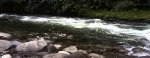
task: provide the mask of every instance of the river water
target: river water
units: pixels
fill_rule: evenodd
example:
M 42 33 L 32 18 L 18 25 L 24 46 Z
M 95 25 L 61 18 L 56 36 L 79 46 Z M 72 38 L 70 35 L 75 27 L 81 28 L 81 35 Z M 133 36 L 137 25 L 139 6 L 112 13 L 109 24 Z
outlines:
M 123 44 L 126 49 L 131 51 L 127 54 L 129 55 L 138 56 L 150 56 L 150 53 L 148 52 L 133 53 L 131 50 L 135 47 L 140 47 L 146 50 L 150 50 L 150 44 L 149 46 L 150 40 L 150 24 L 145 23 L 129 22 L 116 21 L 115 23 L 115 21 L 111 22 L 112 21 L 106 21 L 99 19 L 92 19 L 80 18 L 74 17 L 76 18 L 67 17 L 51 16 L 46 16 L 42 15 L 34 16 L 36 15 L 32 16 L 22 15 L 6 14 L 0 14 L 1 21 L 6 21 L 8 20 L 4 20 L 6 19 L 11 19 L 9 20 L 8 21 L 15 20 L 20 20 L 24 22 L 32 22 L 37 23 L 54 24 L 59 24 L 61 26 L 68 26 L 73 28 L 74 29 L 79 29 L 86 28 L 92 30 L 96 30 L 96 32 L 99 32 L 99 30 L 105 30 L 106 33 L 105 34 L 112 35 L 114 35 L 116 39 L 112 39 L 117 41 L 114 41 L 114 43 L 118 43 Z M 98 37 L 97 40 L 101 34 L 97 33 L 93 35 Z M 8 28 L 8 30 L 5 26 L 6 30 L 5 31 L 9 30 L 12 28 Z M 107 39 L 107 41 L 112 40 L 110 37 L 109 39 Z M 107 38 L 107 35 L 105 35 L 105 38 L 103 39 Z M 14 26 L 15 28 L 15 25 L 12 25 L 12 27 Z M 1 31 L 3 30 L 5 29 L 1 29 Z M 3 28 L 5 25 L 4 23 L 4 25 Z M 69 29 L 68 31 L 70 32 Z M 9 25 L 8 23 L 7 25 Z M 66 30 L 65 32 L 67 32 Z M 93 36 L 92 34 L 91 36 Z

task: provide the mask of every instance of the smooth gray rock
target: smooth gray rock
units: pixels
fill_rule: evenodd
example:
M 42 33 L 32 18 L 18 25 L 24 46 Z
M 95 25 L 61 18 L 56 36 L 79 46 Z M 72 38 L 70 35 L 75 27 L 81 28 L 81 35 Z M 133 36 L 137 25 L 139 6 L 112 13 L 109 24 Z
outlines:
M 87 53 L 87 52 L 83 50 L 78 50 L 80 51 L 77 51 L 73 53 L 70 55 L 63 57 L 66 58 L 88 58 Z
M 57 53 L 61 53 L 70 55 L 71 54 L 65 51 L 60 51 Z
M 54 53 L 52 54 L 48 54 L 43 57 L 44 58 L 63 58 L 67 56 L 68 56 L 68 54 L 60 53 Z
M 77 51 L 78 49 L 77 50 L 76 46 L 71 46 L 69 47 L 65 48 L 62 50 L 70 53 L 73 53 Z
M 104 56 L 98 54 L 92 53 L 91 52 L 88 56 L 91 58 L 104 58 Z
M 63 46 L 59 44 L 55 44 L 53 45 L 57 48 L 55 49 L 59 49 Z
M 36 40 L 28 42 L 23 43 L 17 46 L 16 49 L 18 51 L 26 52 L 31 51 L 37 51 L 43 49 L 47 44 L 47 43 L 42 37 L 40 40 Z
M 0 32 L 0 37 L 5 38 L 10 38 L 12 35 L 8 33 L 6 33 Z
M 11 58 L 13 57 L 9 54 L 6 54 L 1 57 L 2 58 Z
M 13 44 L 9 41 L 5 40 L 0 40 L 0 51 L 3 51 L 11 47 L 12 45 Z

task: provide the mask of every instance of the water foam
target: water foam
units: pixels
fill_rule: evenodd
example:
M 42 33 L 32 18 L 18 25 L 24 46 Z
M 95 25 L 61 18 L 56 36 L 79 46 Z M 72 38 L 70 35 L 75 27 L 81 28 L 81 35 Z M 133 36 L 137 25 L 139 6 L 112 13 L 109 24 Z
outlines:
M 109 31 L 110 31 L 111 34 L 115 34 L 119 35 L 123 34 L 130 35 L 138 36 L 146 38 L 149 40 L 150 40 L 150 35 L 149 37 L 150 33 L 150 28 L 141 30 L 135 29 L 131 27 L 128 27 L 132 25 L 120 24 L 115 23 L 117 24 L 112 24 L 110 23 L 108 24 L 100 19 L 90 19 L 86 20 L 82 18 L 72 18 L 58 17 L 34 17 L 33 19 L 33 16 L 22 16 L 24 17 L 20 20 L 26 21 L 41 22 L 43 22 L 56 23 L 64 25 L 68 25 L 72 26 L 76 28 L 85 28 L 83 27 L 92 28 L 100 28 L 105 29 Z M 123 28 L 118 26 L 125 26 L 129 28 Z M 143 25 L 142 27 L 140 26 L 136 26 L 139 27 L 143 28 Z
M 123 34 L 127 35 L 131 35 L 139 37 L 142 37 L 147 39 L 150 40 L 150 35 L 149 37 L 150 33 L 150 29 L 149 25 L 145 26 L 135 25 L 132 26 L 141 28 L 148 27 L 146 28 L 141 30 L 139 29 L 135 29 L 131 27 L 132 25 L 125 24 L 113 23 L 105 23 L 107 22 L 100 20 L 102 19 L 89 19 L 77 18 L 73 18 L 57 17 L 42 17 L 26 16 L 22 16 L 22 19 L 19 19 L 25 21 L 42 22 L 55 23 L 56 23 L 64 25 L 67 25 L 72 26 L 76 28 L 85 28 L 83 27 L 90 28 L 98 28 L 96 29 L 100 28 L 108 30 L 111 34 L 121 35 Z M 133 54 L 131 50 L 133 48 L 126 48 L 131 51 L 129 54 L 130 55 L 132 54 L 134 56 L 145 56 L 150 54 L 148 53 L 139 53 Z M 145 46 L 150 46 L 149 43 L 150 42 L 143 42 L 147 45 Z M 128 28 L 118 27 L 121 26 L 127 27 Z M 1 17 L 4 15 L 2 14 L 0 16 Z M 148 48 L 146 47 L 141 47 L 144 48 Z M 132 38 L 131 36 L 130 38 Z
M 121 35 L 123 34 L 136 36 L 145 38 L 149 40 L 150 40 L 150 35 L 149 37 L 150 33 L 150 28 L 144 29 L 143 30 L 135 29 L 131 27 L 132 25 L 123 24 L 119 24 L 117 23 L 113 24 L 109 23 L 109 24 L 104 21 L 103 21 L 100 19 L 88 19 L 88 20 L 77 18 L 72 18 L 58 17 L 60 18 L 54 17 L 45 18 L 43 17 L 39 17 L 35 19 L 29 18 L 30 17 L 26 17 L 23 19 L 21 20 L 29 21 L 42 22 L 57 23 L 64 25 L 68 25 L 72 26 L 76 28 L 85 28 L 83 27 L 92 28 L 100 28 L 108 30 L 111 34 Z M 149 56 L 150 54 L 150 53 L 144 52 L 134 53 L 133 54 L 132 49 L 136 47 L 130 47 L 132 48 L 127 48 L 127 50 L 131 51 L 127 54 L 129 55 L 141 57 L 142 56 Z M 146 26 L 142 26 L 138 25 L 140 26 L 133 26 L 136 27 L 142 28 L 144 27 L 148 27 L 148 25 Z M 143 43 L 147 45 L 145 46 L 150 46 L 149 43 L 150 42 L 145 42 Z M 148 47 L 140 47 L 147 50 L 148 50 Z M 124 26 L 128 28 L 123 28 L 118 26 Z M 132 38 L 131 36 L 130 38 Z M 137 37 L 136 39 L 138 39 Z

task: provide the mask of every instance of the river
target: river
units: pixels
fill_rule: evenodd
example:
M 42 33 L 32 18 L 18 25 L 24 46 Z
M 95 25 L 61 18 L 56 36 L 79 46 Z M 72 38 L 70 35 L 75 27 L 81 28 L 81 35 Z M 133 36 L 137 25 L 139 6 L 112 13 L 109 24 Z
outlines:
M 105 41 L 106 43 L 108 40 L 108 44 L 107 45 L 114 43 L 114 45 L 120 44 L 124 45 L 125 48 L 130 51 L 128 54 L 128 55 L 139 56 L 149 56 L 150 54 L 150 52 L 146 52 L 134 53 L 134 55 L 132 51 L 131 50 L 135 47 L 140 47 L 146 50 L 150 50 L 150 44 L 149 46 L 150 40 L 150 24 L 146 23 L 130 22 L 119 21 L 115 21 L 111 22 L 112 21 L 106 21 L 99 19 L 93 19 L 81 18 L 73 17 L 75 18 L 69 17 L 52 16 L 42 15 L 24 15 L 6 14 L 0 14 L 0 20 L 1 22 L 0 29 L 1 27 L 0 31 L 3 32 L 8 32 L 10 33 L 18 36 L 19 34 L 21 37 L 21 34 L 38 33 L 46 33 L 57 32 L 66 34 L 70 34 L 74 36 L 76 37 L 74 38 L 80 38 L 85 40 L 87 38 L 93 39 L 97 39 L 103 42 Z M 42 24 L 42 26 L 38 25 L 39 26 L 31 25 L 29 24 L 34 23 Z M 50 27 L 42 27 L 44 23 L 46 25 L 50 24 L 51 25 Z M 19 23 L 20 21 L 23 22 L 32 22 L 28 24 L 28 23 L 23 24 Z M 88 35 L 84 35 L 87 33 L 89 33 Z M 19 20 L 19 22 L 15 22 L 18 20 Z M 75 36 L 78 35 L 79 37 Z M 55 26 L 51 27 L 53 25 Z M 69 29 L 64 29 L 67 28 Z M 82 31 L 77 31 L 80 30 Z M 56 27 L 55 25 L 56 24 Z

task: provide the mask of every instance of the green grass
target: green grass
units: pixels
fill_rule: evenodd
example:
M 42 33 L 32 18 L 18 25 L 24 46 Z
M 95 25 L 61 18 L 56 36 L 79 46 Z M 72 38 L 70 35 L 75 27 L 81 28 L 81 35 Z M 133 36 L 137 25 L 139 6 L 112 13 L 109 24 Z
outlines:
M 146 10 L 131 11 L 107 11 L 101 10 L 103 11 L 99 10 L 100 11 L 96 10 L 87 10 L 85 9 L 80 11 L 80 16 L 88 17 L 93 18 L 109 19 L 116 19 L 130 21 L 139 21 L 150 22 L 150 11 Z

